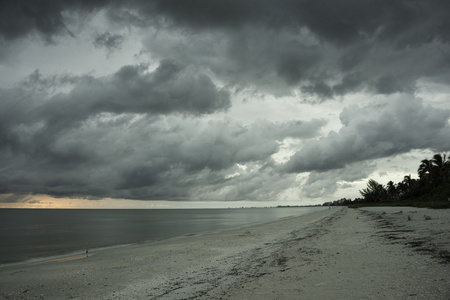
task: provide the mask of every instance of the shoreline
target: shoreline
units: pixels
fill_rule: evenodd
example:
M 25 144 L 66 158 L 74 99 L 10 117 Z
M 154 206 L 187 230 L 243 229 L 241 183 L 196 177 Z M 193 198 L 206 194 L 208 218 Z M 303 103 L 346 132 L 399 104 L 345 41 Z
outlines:
M 168 239 L 179 238 L 183 238 L 187 236 L 195 236 L 207 234 L 214 234 L 222 232 L 270 222 L 277 221 L 280 217 L 276 218 L 277 213 L 271 213 L 268 219 L 239 219 L 242 211 L 248 211 L 248 214 L 253 215 L 254 209 L 236 209 L 239 214 L 227 213 L 231 209 L 195 209 L 187 210 L 178 208 L 177 212 L 196 211 L 210 211 L 214 213 L 205 215 L 209 218 L 215 215 L 217 211 L 224 211 L 223 225 L 218 226 L 200 227 L 196 225 L 194 220 L 188 212 L 186 220 L 186 226 L 180 226 L 180 230 L 173 226 L 167 231 L 163 230 L 151 230 L 151 233 L 143 226 L 139 228 L 127 228 L 128 231 L 133 230 L 134 237 L 130 239 L 121 231 L 115 233 L 125 237 L 121 239 L 110 238 L 97 243 L 98 238 L 92 239 L 87 232 L 82 233 L 88 237 L 87 239 L 81 238 L 80 232 L 87 230 L 81 227 L 69 228 L 71 236 L 69 238 L 55 235 L 52 240 L 56 241 L 60 238 L 64 238 L 72 246 L 58 245 L 54 248 L 42 243 L 37 242 L 21 245 L 21 242 L 29 240 L 30 234 L 26 233 L 20 238 L 8 240 L 11 235 L 7 235 L 8 229 L 3 230 L 1 236 L 6 236 L 5 247 L 1 248 L 0 268 L 9 265 L 23 264 L 43 261 L 77 255 L 85 253 L 86 249 L 94 251 L 107 250 L 111 248 L 128 246 L 136 244 L 147 243 L 147 244 L 163 242 Z M 106 210 L 102 209 L 101 211 L 117 211 L 122 212 L 133 211 L 137 211 L 141 217 L 140 221 L 147 222 L 144 225 L 150 228 L 157 228 L 162 225 L 158 217 L 151 213 L 144 221 L 142 218 L 142 210 Z M 315 210 L 321 210 L 326 208 L 320 207 L 316 208 L 301 207 L 301 208 L 285 209 L 280 215 L 285 217 L 289 213 L 289 217 L 307 214 Z M 104 224 L 100 222 L 96 225 L 113 228 L 118 223 L 122 222 L 122 215 L 118 214 L 114 214 L 111 218 L 116 218 L 115 222 Z M 109 234 L 107 232 L 98 231 L 96 235 Z M 15 243 L 20 245 L 17 253 L 15 250 Z M 261 209 L 273 212 L 275 208 Z M 95 212 L 99 210 L 88 210 L 84 209 L 82 211 Z M 56 223 L 51 225 L 56 229 L 59 224 Z M 39 236 L 34 238 L 35 242 L 40 240 Z M 37 253 L 28 249 L 34 249 L 38 249 Z M 54 212 L 56 210 L 51 210 L 47 209 L 46 211 Z M 158 211 L 175 211 L 173 210 L 158 210 Z M 181 220 L 175 219 L 174 224 Z M 77 217 L 83 217 L 83 215 L 74 215 Z M 154 220 L 151 218 L 156 218 L 155 222 L 147 220 Z M 70 214 L 69 218 L 75 217 Z M 155 212 L 156 210 L 145 210 Z M 35 226 L 35 224 L 31 224 L 30 227 Z M 34 211 L 31 208 L 27 211 Z M 68 226 L 66 223 L 61 226 Z M 72 212 L 74 210 L 64 210 Z M 210 222 L 215 222 L 213 218 Z M 140 232 L 135 235 L 134 232 Z M 48 239 L 47 235 L 44 238 Z
M 359 299 L 364 298 L 407 299 L 448 299 L 450 295 L 450 266 L 445 255 L 450 243 L 450 211 L 430 211 L 425 209 L 385 207 L 361 209 L 336 208 L 229 231 L 199 236 L 189 236 L 180 240 L 164 241 L 156 245 L 143 244 L 95 253 L 92 257 L 53 263 L 0 269 L 0 298 L 9 299 L 69 299 L 238 299 Z M 414 247 L 407 243 L 422 240 L 420 247 Z M 415 215 L 413 219 L 408 221 L 408 215 Z M 425 251 L 426 246 L 434 251 Z
M 281 217 L 279 219 L 266 222 L 262 221 L 260 222 L 256 222 L 216 231 L 206 231 L 195 233 L 187 233 L 187 234 L 169 237 L 158 240 L 145 240 L 132 243 L 120 244 L 89 249 L 89 256 L 99 253 L 110 251 L 113 251 L 118 248 L 130 248 L 143 246 L 147 246 L 149 247 L 173 241 L 178 241 L 195 237 L 200 237 L 208 235 L 216 235 L 225 232 L 234 231 L 272 223 L 293 218 L 298 218 L 315 212 L 302 212 L 302 214 L 297 214 Z M 0 271 L 3 268 L 11 268 L 25 266 L 30 266 L 38 264 L 43 264 L 49 262 L 58 261 L 66 259 L 71 260 L 72 257 L 85 258 L 85 249 L 79 249 L 65 253 L 33 258 L 12 262 L 0 263 Z M 326 209 L 321 207 L 316 212 L 319 212 Z M 308 206 L 303 207 L 308 209 Z

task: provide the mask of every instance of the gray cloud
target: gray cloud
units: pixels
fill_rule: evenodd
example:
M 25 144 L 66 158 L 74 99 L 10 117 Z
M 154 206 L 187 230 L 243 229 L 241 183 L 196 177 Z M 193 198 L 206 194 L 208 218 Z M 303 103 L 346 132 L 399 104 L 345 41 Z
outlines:
M 77 152 L 61 153 L 50 148 L 55 136 L 63 134 L 80 126 L 90 118 L 100 118 L 102 114 L 107 113 L 118 115 L 123 114 L 147 114 L 154 115 L 175 113 L 199 115 L 225 110 L 230 106 L 229 93 L 217 89 L 213 82 L 205 75 L 201 73 L 196 73 L 173 62 L 163 61 L 153 73 L 147 73 L 143 67 L 137 66 L 126 66 L 113 75 L 103 78 L 83 77 L 79 78 L 61 77 L 44 78 L 37 72 L 33 73 L 20 87 L 0 91 L 1 104 L 0 115 L 0 141 L 3 157 L 6 161 L 10 152 L 18 151 L 22 146 L 30 152 L 37 151 L 31 155 L 38 155 L 46 158 L 51 165 L 63 164 L 68 161 L 73 164 L 81 163 L 91 155 L 81 146 L 75 146 Z M 61 93 L 51 96 L 39 90 L 65 83 L 76 83 L 69 93 Z M 44 162 L 42 168 L 47 167 Z
M 330 3 L 326 1 L 291 1 L 257 0 L 217 2 L 212 3 L 206 0 L 198 0 L 186 2 L 181 0 L 126 1 L 102 0 L 91 1 L 79 0 L 51 1 L 41 0 L 39 1 L 26 1 L 2 2 L 0 32 L 4 36 L 9 39 L 25 35 L 31 31 L 37 31 L 48 37 L 63 32 L 68 26 L 67 15 L 78 13 L 88 14 L 101 9 L 111 10 L 111 12 L 128 11 L 130 16 L 146 18 L 165 26 L 187 27 L 199 30 L 206 28 L 237 30 L 245 26 L 257 26 L 274 29 L 307 27 L 319 37 L 337 44 L 347 44 L 363 38 L 382 40 L 394 40 L 398 46 L 417 45 L 436 38 L 449 41 L 449 24 L 446 12 L 449 8 L 449 3 L 440 0 L 413 3 L 398 1 L 379 2 L 374 0 L 360 1 L 341 1 Z
M 0 1 L 0 63 L 7 60 L 30 40 L 38 37 L 50 48 L 67 37 L 83 42 L 83 35 L 93 38 L 93 46 L 122 54 L 125 35 L 112 33 L 119 28 L 130 28 L 130 33 L 141 35 L 143 48 L 138 59 L 160 64 L 127 65 L 107 76 L 56 74 L 44 75 L 38 70 L 12 88 L 0 90 L 0 192 L 47 193 L 55 196 L 106 197 L 141 199 L 217 199 L 224 200 L 276 198 L 280 192 L 295 185 L 295 173 L 311 172 L 302 184 L 303 195 L 311 198 L 332 195 L 337 189 L 336 180 L 362 167 L 365 171 L 354 178 L 362 179 L 371 168 L 370 160 L 419 149 L 449 150 L 449 111 L 432 108 L 411 95 L 419 91 L 418 82 L 432 82 L 448 86 L 450 79 L 450 23 L 447 16 L 450 4 L 444 1 L 344 1 L 232 0 L 228 1 L 124 0 Z M 302 101 L 319 104 L 330 99 L 340 99 L 349 94 L 384 95 L 403 94 L 362 107 L 352 105 L 343 110 L 340 117 L 343 128 L 318 140 L 326 120 L 272 122 L 261 120 L 244 124 L 218 115 L 228 110 L 232 104 L 231 97 L 243 91 L 279 96 L 294 95 Z M 300 148 L 283 166 L 278 166 L 272 155 L 279 153 L 285 139 L 296 139 Z M 96 28 L 97 22 L 108 22 L 107 27 Z
M 365 162 L 357 162 L 349 164 L 342 168 L 324 171 L 314 171 L 310 172 L 305 180 L 301 184 L 301 195 L 308 198 L 322 198 L 331 196 L 338 190 L 338 182 L 351 182 L 367 178 L 376 168 L 375 163 Z M 347 183 L 341 184 L 345 189 L 351 186 Z
M 118 129 L 116 139 L 121 140 L 120 135 L 139 115 L 147 115 L 150 123 L 159 116 L 173 113 L 185 115 L 189 114 L 197 116 L 227 109 L 230 105 L 229 93 L 217 89 L 213 82 L 205 75 L 170 61 L 163 61 L 155 71 L 149 73 L 144 66 L 125 66 L 114 74 L 103 78 L 59 76 L 46 77 L 36 71 L 15 88 L 0 90 L 0 159 L 2 167 L 0 191 L 35 192 L 62 195 L 83 193 L 96 196 L 110 194 L 111 185 L 119 190 L 127 188 L 131 189 L 154 185 L 161 178 L 157 175 L 167 170 L 171 160 L 162 157 L 159 161 L 146 166 L 147 156 L 139 157 L 140 160 L 125 166 L 117 165 L 119 177 L 112 179 L 100 172 L 94 181 L 88 170 L 120 159 L 136 141 L 128 140 L 129 145 L 105 157 L 109 149 L 94 148 L 102 134 L 110 137 L 114 129 Z M 212 158 L 204 162 L 191 161 L 187 163 L 195 169 L 197 164 L 213 168 L 222 164 Z M 68 83 L 74 87 L 67 93 L 58 92 L 58 88 Z M 149 138 L 142 147 L 146 148 L 153 143 L 162 143 L 166 141 Z M 148 131 L 130 135 L 136 140 L 148 135 Z M 169 149 L 162 149 L 154 155 L 160 157 L 173 150 Z M 164 134 L 164 130 L 150 128 L 153 134 Z M 106 138 L 105 143 L 109 147 L 116 142 Z M 149 197 L 144 192 L 138 196 Z M 104 182 L 106 177 L 112 182 Z M 269 147 L 266 152 L 274 149 Z
M 39 93 L 43 95 L 53 94 L 62 87 L 72 86 L 77 84 L 84 78 L 81 76 L 77 76 L 66 74 L 55 74 L 48 76 L 44 75 L 37 69 L 24 79 L 19 82 L 17 86 L 21 89 L 26 91 L 35 93 Z
M 155 115 L 133 110 L 117 112 L 104 105 L 102 109 L 84 111 L 84 107 L 57 105 L 53 98 L 43 104 L 46 109 L 31 107 L 32 114 L 21 111 L 33 100 L 17 105 L 4 106 L 2 111 L 11 118 L 1 129 L 3 141 L 0 150 L 0 162 L 4 167 L 0 173 L 0 192 L 23 192 L 44 193 L 56 196 L 80 196 L 84 195 L 136 199 L 184 199 L 213 187 L 227 186 L 233 179 L 226 178 L 235 171 L 237 164 L 272 165 L 271 156 L 279 151 L 280 143 L 286 138 L 308 139 L 317 136 L 325 121 L 316 119 L 307 122 L 295 121 L 273 123 L 262 120 L 245 126 L 233 120 L 212 121 L 173 115 Z M 245 191 L 247 185 L 262 179 L 253 178 L 270 171 L 266 170 L 240 177 L 239 191 Z M 59 111 L 66 108 L 74 114 L 69 117 Z M 278 185 L 285 186 L 285 182 L 279 178 Z M 32 122 L 28 115 L 36 116 Z M 280 177 L 272 172 L 270 176 Z M 252 197 L 244 194 L 239 197 Z
M 344 126 L 339 132 L 332 131 L 325 138 L 307 143 L 281 167 L 285 172 L 294 172 L 323 171 L 342 168 L 351 163 L 374 159 L 407 152 L 414 149 L 431 149 L 438 152 L 450 149 L 450 128 L 449 124 L 450 110 L 439 110 L 423 104 L 422 99 L 406 96 L 399 96 L 389 101 L 370 104 L 364 107 L 352 106 L 343 110 L 339 118 Z
M 217 2 L 213 4 L 206 0 L 199 0 L 187 2 L 180 0 L 169 1 L 163 0 L 135 2 L 132 3 L 140 8 L 143 15 L 161 18 L 160 22 L 169 25 L 188 27 L 196 29 L 213 28 L 225 28 L 229 30 L 235 30 L 247 26 L 256 26 L 273 29 L 307 27 L 316 35 L 325 40 L 338 44 L 347 44 L 363 38 L 396 41 L 398 46 L 415 45 L 437 38 L 444 40 L 449 40 L 449 23 L 444 12 L 448 10 L 450 4 L 439 0 L 420 3 L 412 3 L 401 1 L 378 2 L 374 0 L 362 1 L 339 1 L 331 3 L 327 1 L 276 1 L 270 0 L 260 1 L 253 0 L 241 1 L 235 0 L 224 3 Z
M 81 9 L 87 12 L 97 6 L 99 2 L 93 1 L 58 1 L 58 2 L 42 0 L 34 1 L 19 0 L 17 1 L 2 1 L 0 5 L 0 33 L 6 40 L 10 40 L 22 37 L 34 32 L 40 34 L 48 41 L 52 41 L 53 36 L 60 34 L 70 34 L 64 16 L 64 12 Z
M 321 101 L 351 92 L 365 90 L 375 93 L 388 94 L 413 91 L 419 79 L 432 77 L 442 82 L 448 82 L 450 75 L 445 63 L 449 56 L 450 23 L 446 13 L 450 8 L 447 2 L 438 0 L 418 2 L 392 1 L 379 2 L 374 0 L 360 1 L 293 1 L 256 0 L 216 2 L 200 0 L 186 2 L 181 0 L 125 1 L 81 1 L 66 0 L 55 3 L 51 1 L 16 1 L 1 5 L 0 37 L 7 40 L 23 37 L 32 32 L 37 32 L 50 41 L 56 36 L 70 33 L 70 24 L 83 22 L 90 16 L 101 10 L 106 11 L 112 23 L 142 27 L 151 32 L 166 32 L 173 36 L 179 35 L 177 39 L 163 40 L 152 34 L 146 43 L 147 50 L 161 59 L 171 59 L 209 69 L 228 84 L 242 87 L 254 87 L 277 94 L 289 94 L 294 88 Z M 96 43 L 112 49 L 119 46 L 121 37 L 107 33 L 97 36 Z
M 98 34 L 96 35 L 94 41 L 94 46 L 101 48 L 103 47 L 107 49 L 109 53 L 116 50 L 120 49 L 123 42 L 124 38 L 122 35 L 118 34 L 112 34 L 108 32 L 104 32 L 106 33 Z
M 29 97 L 27 105 L 35 106 L 33 110 L 28 112 L 27 118 L 32 122 L 38 122 L 42 119 L 48 127 L 60 129 L 69 126 L 74 122 L 82 121 L 91 116 L 106 112 L 117 114 L 128 113 L 166 114 L 171 113 L 206 114 L 227 109 L 231 105 L 228 92 L 218 89 L 208 76 L 172 61 L 162 61 L 154 72 L 147 72 L 145 66 L 124 66 L 113 75 L 102 78 L 95 78 L 88 76 L 77 78 L 76 83 L 70 93 L 59 93 L 48 98 L 31 99 L 40 96 L 30 92 L 22 97 Z M 42 79 L 36 71 L 25 84 L 38 86 L 57 85 L 54 79 Z M 5 96 L 4 99 L 14 102 L 17 95 Z M 17 89 L 16 94 L 25 93 Z
M 188 30 L 173 26 L 169 26 L 152 30 L 144 44 L 151 55 L 161 58 L 167 57 L 212 70 L 220 78 L 231 85 L 247 88 L 251 87 L 277 95 L 290 94 L 294 88 L 300 90 L 305 98 L 314 97 L 319 101 L 341 96 L 348 93 L 364 91 L 376 94 L 392 94 L 398 92 L 415 92 L 417 80 L 429 78 L 444 83 L 450 76 L 447 64 L 450 48 L 446 35 L 439 31 L 430 33 L 433 38 L 427 38 L 423 35 L 412 35 L 411 28 L 391 24 L 392 28 L 384 23 L 373 23 L 374 28 L 365 33 L 359 23 L 373 17 L 365 14 L 361 19 L 355 17 L 356 23 L 348 22 L 348 33 L 338 32 L 345 29 L 338 26 L 330 26 L 329 33 L 324 29 L 314 30 L 314 26 L 288 22 L 277 28 L 250 22 L 238 28 L 198 27 L 194 21 L 193 29 Z M 442 19 L 434 19 L 430 11 L 424 18 L 429 18 L 429 22 L 420 21 L 413 27 L 418 31 L 427 32 L 429 23 L 445 23 Z M 343 2 L 335 2 L 337 12 L 349 8 L 340 6 Z M 328 17 L 312 22 L 323 23 L 332 22 Z M 402 13 L 400 6 L 391 13 Z
M 25 194 L 11 194 L 1 195 L 0 193 L 0 203 L 10 203 L 25 202 L 29 202 L 30 198 L 30 196 Z
M 240 200 L 263 201 L 271 201 L 278 200 L 282 192 L 290 188 L 295 185 L 295 176 L 291 175 L 281 175 L 274 170 L 271 166 L 262 167 L 257 163 L 249 163 L 244 171 L 236 166 L 220 174 L 225 180 L 221 179 L 216 181 L 201 181 L 201 184 L 194 185 L 191 191 L 192 198 L 202 201 L 236 201 Z M 210 174 L 204 172 L 204 174 L 210 176 Z

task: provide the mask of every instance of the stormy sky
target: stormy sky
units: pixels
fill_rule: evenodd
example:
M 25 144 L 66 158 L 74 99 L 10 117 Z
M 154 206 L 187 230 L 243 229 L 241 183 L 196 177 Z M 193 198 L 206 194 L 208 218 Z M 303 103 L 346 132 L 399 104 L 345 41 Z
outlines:
M 412 0 L 351 0 L 329 1 L 307 0 L 234 0 L 222 1 L 200 0 L 132 0 L 128 1 L 100 0 L 22 1 L 0 1 L 0 195 L 0 203 L 38 203 L 36 195 L 49 195 L 56 203 L 62 198 L 98 200 L 118 199 L 183 202 L 262 202 L 271 205 L 315 204 L 346 197 L 356 198 L 369 177 L 384 183 L 401 181 L 405 174 L 415 175 L 420 160 L 450 150 L 450 4 L 447 0 L 416 1 Z

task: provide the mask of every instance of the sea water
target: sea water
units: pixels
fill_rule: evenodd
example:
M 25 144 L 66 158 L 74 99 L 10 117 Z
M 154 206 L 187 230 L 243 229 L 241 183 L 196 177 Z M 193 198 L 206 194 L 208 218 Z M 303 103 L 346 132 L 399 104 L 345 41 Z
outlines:
M 158 241 L 170 238 L 183 236 L 217 232 L 273 221 L 286 217 L 307 214 L 322 208 L 318 207 L 291 207 L 287 208 L 255 208 L 233 209 L 167 209 L 143 210 L 131 209 L 119 210 L 97 209 L 93 210 L 77 209 L 0 209 L 0 264 L 15 262 L 70 253 L 77 251 L 83 252 L 89 249 L 136 243 L 147 241 Z

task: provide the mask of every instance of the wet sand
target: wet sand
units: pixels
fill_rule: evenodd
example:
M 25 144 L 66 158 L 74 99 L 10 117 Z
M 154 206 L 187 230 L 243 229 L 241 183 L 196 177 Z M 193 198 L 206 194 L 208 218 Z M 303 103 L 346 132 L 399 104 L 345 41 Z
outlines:
M 358 209 L 334 208 L 299 217 L 288 218 L 274 222 L 221 233 L 175 239 L 153 244 L 143 244 L 91 252 L 87 258 L 84 253 L 33 264 L 29 263 L 0 268 L 0 299 L 450 299 L 450 210 L 431 210 L 427 209 L 382 207 Z

